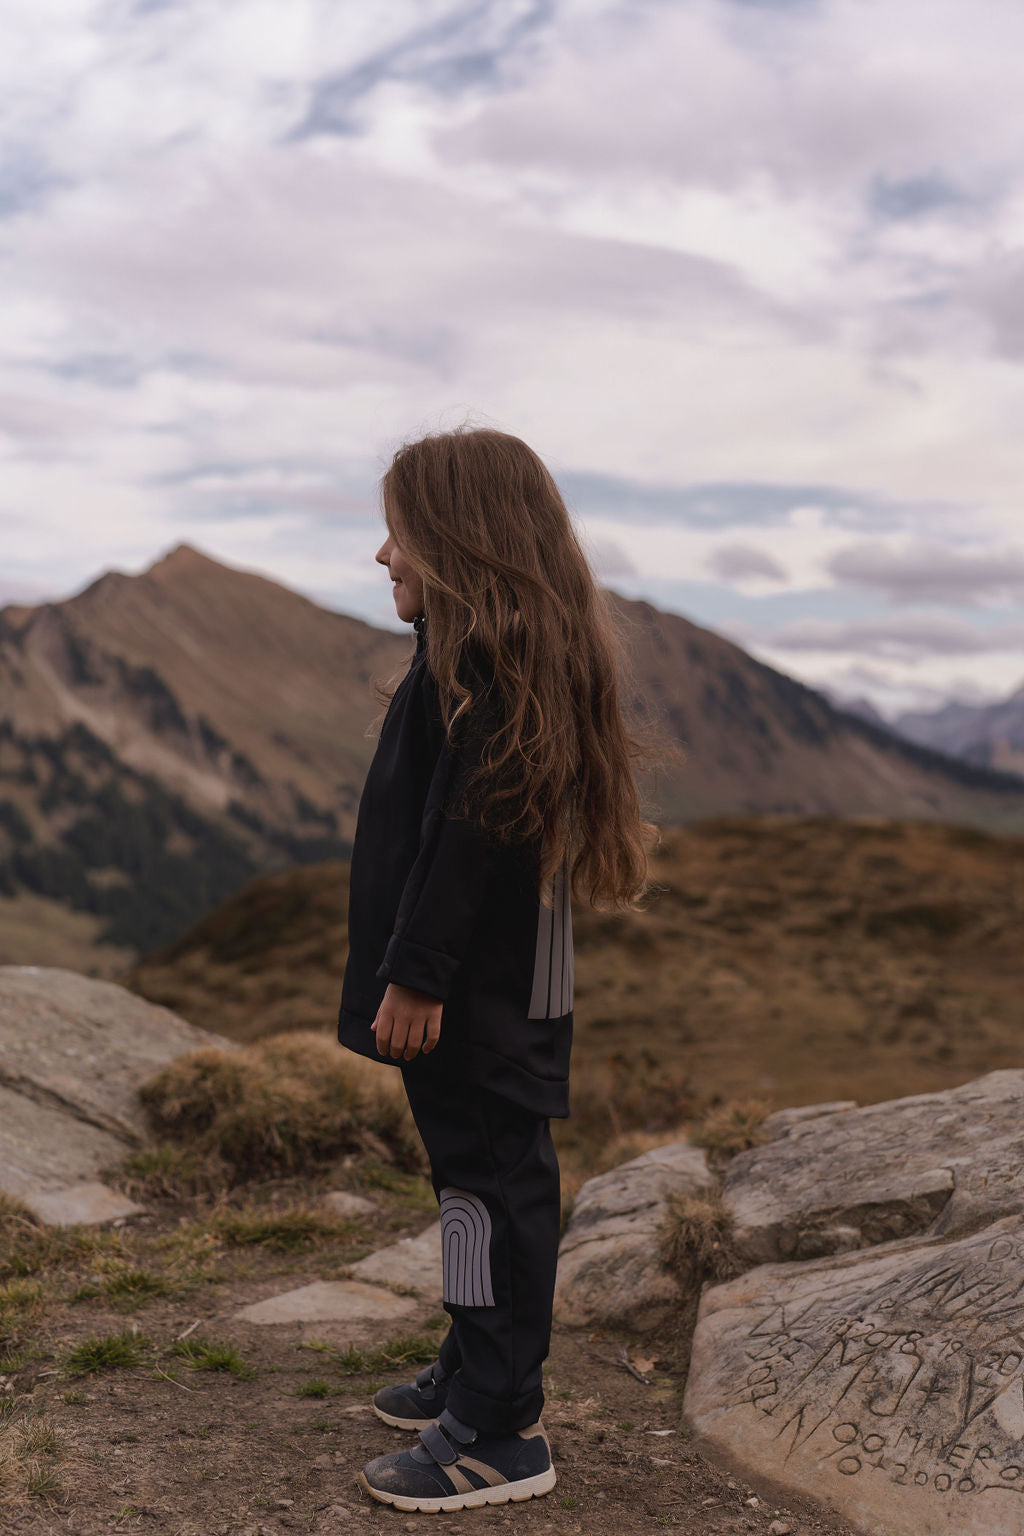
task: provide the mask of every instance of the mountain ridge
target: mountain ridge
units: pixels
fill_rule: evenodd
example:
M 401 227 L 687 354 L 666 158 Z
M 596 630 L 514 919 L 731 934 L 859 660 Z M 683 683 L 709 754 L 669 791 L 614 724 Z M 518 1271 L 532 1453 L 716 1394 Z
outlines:
M 911 739 L 957 757 L 1002 771 L 1024 774 L 1024 683 L 1004 699 L 983 705 L 972 705 L 953 700 L 934 711 L 903 711 L 894 722 L 894 729 Z
M 95 918 L 97 937 L 137 952 L 165 942 L 255 874 L 348 855 L 363 778 L 373 752 L 374 684 L 399 675 L 412 654 L 412 638 L 326 608 L 259 573 L 229 567 L 187 544 L 177 544 L 137 576 L 107 570 L 68 600 L 0 608 L 0 900 L 16 904 L 22 892 Z M 835 707 L 826 697 L 687 619 L 608 592 L 631 656 L 625 697 L 685 748 L 686 762 L 641 776 L 654 819 L 679 823 L 729 813 L 907 817 L 1024 831 L 1024 779 L 949 758 Z M 2 948 L 6 907 L 0 906 L 0 958 L 22 959 Z

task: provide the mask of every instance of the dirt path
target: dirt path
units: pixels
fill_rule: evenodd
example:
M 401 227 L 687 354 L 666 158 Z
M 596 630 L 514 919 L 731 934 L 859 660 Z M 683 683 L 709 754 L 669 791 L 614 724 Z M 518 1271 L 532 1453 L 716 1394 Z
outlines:
M 434 1517 L 403 1515 L 367 1500 L 356 1484 L 356 1472 L 371 1457 L 403 1443 L 403 1434 L 380 1425 L 367 1403 L 382 1376 L 371 1369 L 350 1376 L 339 1368 L 344 1344 L 312 1349 L 296 1327 L 258 1328 L 231 1323 L 231 1313 L 255 1294 L 249 1282 L 203 1319 L 201 1337 L 234 1344 L 253 1375 L 181 1369 L 166 1355 L 168 1346 L 190 1321 L 180 1307 L 147 1306 L 144 1326 L 152 1347 L 140 1365 L 69 1379 L 41 1361 L 20 1373 L 18 1407 L 42 1410 L 71 1441 L 62 1469 L 68 1500 L 59 1504 L 37 1497 L 0 1510 L 0 1526 L 12 1536 L 106 1536 L 111 1530 L 157 1536 L 270 1536 L 274 1533 L 478 1529 L 482 1521 L 560 1536 L 621 1536 L 676 1527 L 694 1536 L 779 1532 L 780 1521 L 796 1536 L 848 1536 L 850 1527 L 793 1498 L 783 1506 L 772 1493 L 710 1464 L 689 1442 L 680 1418 L 678 1384 L 670 1363 L 646 1342 L 634 1354 L 649 1369 L 650 1383 L 638 1382 L 619 1362 L 622 1339 L 556 1329 L 547 1376 L 547 1422 L 559 1481 L 552 1495 L 523 1505 Z M 79 1340 L 86 1330 L 124 1329 L 124 1315 L 94 1313 L 52 1333 L 48 1342 L 59 1352 L 64 1334 Z M 398 1367 L 390 1376 L 406 1380 L 411 1372 Z

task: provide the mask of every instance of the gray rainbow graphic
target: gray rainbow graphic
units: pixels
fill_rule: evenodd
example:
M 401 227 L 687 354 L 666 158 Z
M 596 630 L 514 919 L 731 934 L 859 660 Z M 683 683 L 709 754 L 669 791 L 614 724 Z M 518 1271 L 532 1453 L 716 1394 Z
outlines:
M 442 1230 L 444 1301 L 463 1306 L 494 1306 L 490 1267 L 491 1219 L 482 1201 L 473 1194 L 447 1186 L 440 1193 L 440 1217 Z

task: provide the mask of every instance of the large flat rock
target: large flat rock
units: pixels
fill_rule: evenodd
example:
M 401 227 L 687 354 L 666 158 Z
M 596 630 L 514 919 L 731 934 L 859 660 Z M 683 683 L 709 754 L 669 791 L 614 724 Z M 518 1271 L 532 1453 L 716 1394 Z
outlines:
M 143 1142 L 146 1127 L 136 1091 L 147 1078 L 181 1053 L 212 1045 L 234 1050 L 232 1042 L 196 1028 L 167 1009 L 149 1003 L 118 986 L 64 970 L 25 966 L 0 967 L 0 1190 L 19 1198 L 47 1223 L 100 1222 L 141 1209 L 102 1181 L 103 1170 L 121 1162 L 129 1151 Z
M 101 1171 L 124 1158 L 127 1148 L 123 1139 L 45 1103 L 40 1104 L 0 1084 L 0 1190 L 23 1201 L 39 1219 L 51 1225 L 100 1222 L 137 1212 L 141 1207 L 102 1183 Z
M 706 1191 L 715 1184 L 703 1151 L 684 1142 L 660 1147 L 586 1183 L 580 1191 L 560 1247 L 554 1313 L 559 1321 L 575 1325 L 615 1324 L 646 1332 L 665 1322 L 680 1304 L 678 1281 L 659 1261 L 659 1233 L 672 1196 Z
M 48 1190 L 35 1189 L 29 1192 L 29 1205 L 36 1216 L 46 1224 L 57 1226 L 105 1223 L 142 1212 L 145 1208 L 122 1193 L 99 1181 L 84 1180 Z
M 234 1050 L 234 1043 L 193 1026 L 168 1009 L 145 1001 L 118 985 L 59 969 L 28 966 L 0 966 L 0 1083 L 36 1101 L 54 1106 L 130 1142 L 138 1138 L 145 1128 L 136 1093 L 140 1084 L 179 1054 L 212 1045 Z
M 812 1258 L 920 1234 L 958 1236 L 1019 1210 L 1024 1169 L 1024 1070 L 993 1072 L 955 1089 L 799 1119 L 784 1126 L 775 1140 L 737 1156 L 728 1167 L 724 1193 L 741 1253 L 754 1262 Z
M 685 1402 L 686 1419 L 707 1444 L 750 1472 L 832 1504 L 869 1536 L 1020 1536 L 1024 1528 L 1024 1217 L 1015 1215 L 961 1240 L 904 1240 L 877 1250 L 808 1263 L 764 1266 L 704 1293 L 698 1318 Z
M 416 1236 L 404 1239 L 378 1250 L 351 1266 L 351 1272 L 357 1279 L 398 1286 L 439 1302 L 443 1292 L 441 1228 L 439 1220 Z
M 235 1314 L 236 1321 L 265 1325 L 320 1323 L 346 1323 L 400 1320 L 418 1308 L 413 1298 L 398 1295 L 384 1288 L 355 1281 L 317 1281 L 246 1306 Z

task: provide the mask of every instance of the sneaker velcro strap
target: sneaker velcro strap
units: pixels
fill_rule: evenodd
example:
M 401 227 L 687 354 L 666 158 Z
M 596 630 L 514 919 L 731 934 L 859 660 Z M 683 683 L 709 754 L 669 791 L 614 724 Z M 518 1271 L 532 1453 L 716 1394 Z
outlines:
M 444 1466 L 450 1466 L 456 1462 L 458 1454 L 436 1424 L 429 1424 L 420 1432 L 419 1439 L 425 1448 L 437 1463 Z
M 419 1371 L 415 1379 L 415 1384 L 418 1389 L 422 1390 L 428 1387 L 433 1387 L 435 1383 L 434 1370 L 436 1365 L 432 1364 Z

